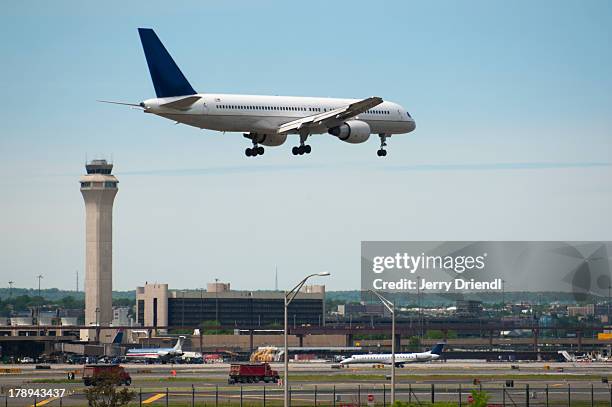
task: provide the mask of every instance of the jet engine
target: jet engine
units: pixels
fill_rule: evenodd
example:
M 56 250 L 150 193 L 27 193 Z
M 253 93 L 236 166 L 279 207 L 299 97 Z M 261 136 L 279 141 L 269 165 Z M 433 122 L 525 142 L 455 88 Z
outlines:
M 243 135 L 250 139 L 254 142 L 266 146 L 280 146 L 285 142 L 287 138 L 287 134 L 257 134 L 252 133 Z
M 328 133 L 337 137 L 341 140 L 346 142 L 354 144 L 362 143 L 368 140 L 371 130 L 369 125 L 365 122 L 357 120 L 350 120 L 339 126 L 328 129 Z

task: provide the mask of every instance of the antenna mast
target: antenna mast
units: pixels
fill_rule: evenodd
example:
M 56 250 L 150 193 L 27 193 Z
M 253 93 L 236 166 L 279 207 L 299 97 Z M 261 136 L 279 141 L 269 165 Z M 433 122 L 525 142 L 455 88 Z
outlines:
M 278 291 L 278 268 L 279 267 L 275 266 L 275 291 Z

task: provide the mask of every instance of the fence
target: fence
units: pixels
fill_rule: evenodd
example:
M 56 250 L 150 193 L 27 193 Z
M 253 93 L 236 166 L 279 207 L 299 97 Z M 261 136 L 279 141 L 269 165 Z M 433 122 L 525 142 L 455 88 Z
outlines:
M 609 385 L 599 384 L 570 385 L 566 384 L 550 385 L 525 385 L 510 387 L 498 385 L 476 386 L 437 384 L 406 384 L 396 385 L 396 400 L 407 402 L 414 406 L 470 406 L 472 399 L 471 391 L 480 391 L 486 393 L 489 397 L 488 405 L 496 407 L 507 406 L 590 406 L 595 407 L 612 406 L 612 389 Z M 129 406 L 173 406 L 177 407 L 224 406 L 283 406 L 283 390 L 279 386 L 261 386 L 218 386 L 153 389 L 132 389 L 135 397 Z M 315 385 L 292 386 L 289 393 L 291 406 L 331 406 L 338 407 L 361 406 L 390 406 L 391 390 L 389 384 L 356 385 Z M 87 400 L 83 392 L 76 391 L 61 397 L 44 399 L 4 397 L 4 406 L 87 406 Z

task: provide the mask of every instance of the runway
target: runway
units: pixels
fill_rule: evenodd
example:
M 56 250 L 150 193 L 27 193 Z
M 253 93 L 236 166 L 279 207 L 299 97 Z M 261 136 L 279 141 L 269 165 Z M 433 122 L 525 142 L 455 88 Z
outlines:
M 601 402 L 610 405 L 612 394 L 609 386 L 601 380 L 612 371 L 612 363 L 549 363 L 535 362 L 499 363 L 449 361 L 410 365 L 396 369 L 397 396 L 403 400 L 428 400 L 458 402 L 460 397 L 464 404 L 471 390 L 482 388 L 498 402 L 517 398 L 534 397 L 530 405 L 538 405 L 548 392 L 549 401 L 574 400 Z M 159 365 L 123 364 L 132 377 L 131 390 L 135 391 L 136 402 L 146 405 L 174 405 L 191 405 L 192 399 L 196 405 L 220 403 L 239 403 L 241 397 L 251 405 L 272 405 L 282 399 L 282 387 L 276 384 L 227 385 L 229 364 L 185 365 Z M 342 402 L 367 404 L 368 395 L 374 398 L 376 403 L 388 404 L 390 397 L 390 367 L 376 368 L 369 365 L 355 365 L 348 368 L 336 369 L 329 363 L 291 363 L 289 377 L 293 405 L 331 405 L 334 399 Z M 37 397 L 37 405 L 58 406 L 74 406 L 87 405 L 79 372 L 82 366 L 68 365 L 53 365 L 47 370 L 38 370 L 32 365 L 4 365 L 8 369 L 19 369 L 19 372 L 0 374 L 0 385 L 8 406 L 34 405 L 34 397 L 10 397 L 10 392 L 19 389 L 31 390 L 66 389 L 63 398 Z M 282 376 L 282 363 L 273 363 L 272 368 L 278 370 Z M 67 379 L 69 372 L 76 372 L 76 378 L 73 382 Z M 513 387 L 506 387 L 506 380 L 513 380 Z

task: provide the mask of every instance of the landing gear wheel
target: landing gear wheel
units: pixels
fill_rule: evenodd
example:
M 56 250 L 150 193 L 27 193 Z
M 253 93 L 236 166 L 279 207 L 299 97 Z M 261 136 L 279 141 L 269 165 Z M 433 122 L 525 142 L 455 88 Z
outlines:
M 252 148 L 247 148 L 245 151 L 245 155 L 248 157 L 253 157 L 264 154 L 264 148 L 260 146 L 255 146 Z
M 292 148 L 292 154 L 294 155 L 298 155 L 309 154 L 311 151 L 311 146 L 309 145 L 299 145 L 301 146 L 296 146 Z
M 294 155 L 298 155 L 309 154 L 311 151 L 311 147 L 310 145 L 306 145 L 305 143 L 309 135 L 307 132 L 303 132 L 301 133 L 300 134 L 300 145 L 292 148 L 292 154 Z
M 385 134 L 379 134 L 380 140 L 380 148 L 377 152 L 377 154 L 379 157 L 383 157 L 387 155 L 387 151 L 383 148 L 387 146 L 386 139 L 387 139 L 387 135 Z

